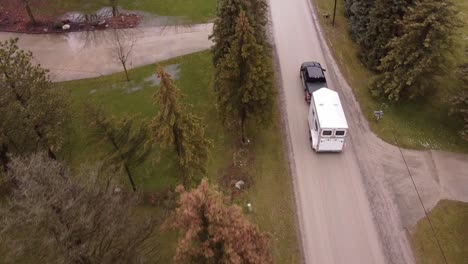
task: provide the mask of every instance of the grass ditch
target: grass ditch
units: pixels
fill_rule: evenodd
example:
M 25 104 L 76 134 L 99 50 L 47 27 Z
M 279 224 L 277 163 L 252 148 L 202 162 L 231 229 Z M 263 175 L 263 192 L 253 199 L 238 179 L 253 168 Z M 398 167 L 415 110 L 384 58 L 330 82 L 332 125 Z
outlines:
M 186 96 L 186 101 L 192 105 L 193 112 L 204 119 L 207 125 L 207 135 L 215 142 L 210 157 L 207 176 L 211 182 L 218 183 L 229 196 L 233 191 L 232 180 L 246 176 L 247 181 L 245 190 L 233 196 L 233 201 L 246 209 L 246 203 L 252 203 L 253 211 L 247 215 L 263 230 L 270 233 L 275 263 L 300 263 L 300 251 L 297 243 L 294 204 L 291 184 L 282 147 L 279 113 L 276 114 L 273 124 L 267 128 L 259 129 L 254 127 L 250 127 L 251 144 L 244 148 L 243 158 L 248 157 L 247 166 L 241 170 L 232 168 L 235 154 L 238 149 L 232 136 L 221 124 L 217 115 L 215 93 L 212 88 L 213 72 L 210 53 L 205 51 L 161 62 L 161 66 L 170 66 L 178 69 L 177 85 Z M 127 83 L 122 73 L 97 78 L 58 83 L 70 91 L 73 113 L 69 143 L 64 148 L 61 155 L 73 167 L 77 169 L 82 162 L 93 162 L 104 157 L 103 147 L 92 140 L 91 133 L 83 115 L 83 102 L 98 101 L 108 113 L 119 116 L 125 114 L 136 115 L 136 118 L 149 120 L 158 110 L 153 104 L 152 97 L 156 90 L 151 80 L 155 70 L 155 65 L 149 65 L 129 71 L 131 82 Z M 180 180 L 177 174 L 177 168 L 172 155 L 161 155 L 161 161 L 154 164 L 149 160 L 135 169 L 137 187 L 144 192 L 146 196 L 173 188 Z M 174 252 L 176 237 L 173 233 L 166 233 L 151 240 L 163 247 L 154 256 L 163 263 L 170 263 Z M 160 209 L 145 205 L 141 210 L 150 210 L 158 213 Z M 126 179 L 122 179 L 122 184 L 128 184 Z
M 436 234 L 448 263 L 457 264 L 464 264 L 468 258 L 468 203 L 459 202 L 447 200 L 441 200 L 429 214 L 429 217 L 435 230 Z M 444 257 L 435 239 L 427 218 L 423 218 L 410 232 L 410 238 L 414 253 L 418 263 L 425 264 L 430 264 L 445 263 Z
M 368 83 L 374 74 L 366 69 L 358 57 L 359 48 L 352 40 L 349 34 L 347 19 L 343 16 L 344 1 L 337 1 L 335 27 L 331 23 L 334 2 L 325 0 L 311 0 L 317 8 L 320 22 L 325 34 L 326 41 L 341 71 L 350 85 L 373 132 L 388 143 L 395 144 L 393 132 L 398 139 L 399 145 L 404 148 L 445 150 L 455 152 L 468 153 L 468 142 L 462 140 L 457 132 L 462 126 L 461 122 L 452 116 L 448 116 L 449 106 L 446 102 L 450 93 L 458 88 L 460 83 L 453 74 L 448 74 L 438 81 L 439 89 L 422 99 L 410 102 L 405 102 L 394 104 L 374 98 L 369 94 Z M 464 39 L 468 34 L 468 24 L 462 30 L 456 58 L 460 61 L 453 60 L 453 63 L 459 63 L 463 58 Z M 454 1 L 466 15 L 468 11 L 468 2 L 461 0 Z M 374 110 L 384 110 L 384 118 L 377 123 L 373 114 Z M 325 14 L 330 15 L 326 19 Z

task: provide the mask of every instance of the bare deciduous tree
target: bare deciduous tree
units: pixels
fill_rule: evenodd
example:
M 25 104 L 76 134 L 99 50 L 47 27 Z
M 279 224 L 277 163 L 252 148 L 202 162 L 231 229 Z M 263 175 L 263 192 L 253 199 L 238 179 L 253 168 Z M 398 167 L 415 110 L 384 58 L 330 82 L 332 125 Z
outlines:
M 30 0 L 22 0 L 24 6 L 30 19 L 33 24 L 36 24 L 37 23 L 31 9 L 30 2 Z
M 110 0 L 110 4 L 112 8 L 112 13 L 113 17 L 116 17 L 118 14 L 118 0 Z
M 113 50 L 115 58 L 121 63 L 124 70 L 127 81 L 130 81 L 128 74 L 127 68 L 127 64 L 134 46 L 136 40 L 134 36 L 131 31 L 127 31 L 120 29 L 121 30 L 113 29 L 113 37 L 114 45 Z
M 57 161 L 53 161 L 42 154 L 35 154 L 28 158 L 12 159 L 8 176 L 14 183 L 13 190 L 6 203 L 0 207 L 0 243 L 6 247 L 6 255 L 1 258 L 9 263 L 16 263 L 25 257 L 32 259 L 37 263 L 75 263 L 79 264 L 102 263 L 143 263 L 150 252 L 156 250 L 141 246 L 152 236 L 154 229 L 157 225 L 156 219 L 135 212 L 139 198 L 133 193 L 118 192 L 114 187 L 112 174 L 106 174 L 98 167 L 83 169 L 79 175 L 74 175 Z

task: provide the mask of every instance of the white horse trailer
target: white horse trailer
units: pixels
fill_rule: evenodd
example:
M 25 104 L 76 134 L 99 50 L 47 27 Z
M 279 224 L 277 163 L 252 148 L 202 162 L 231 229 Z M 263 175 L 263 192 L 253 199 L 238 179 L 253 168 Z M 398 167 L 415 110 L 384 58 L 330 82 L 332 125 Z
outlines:
M 308 120 L 310 137 L 312 148 L 317 152 L 341 152 L 343 149 L 348 131 L 348 124 L 337 92 L 324 87 L 312 93 L 311 102 L 309 110 Z

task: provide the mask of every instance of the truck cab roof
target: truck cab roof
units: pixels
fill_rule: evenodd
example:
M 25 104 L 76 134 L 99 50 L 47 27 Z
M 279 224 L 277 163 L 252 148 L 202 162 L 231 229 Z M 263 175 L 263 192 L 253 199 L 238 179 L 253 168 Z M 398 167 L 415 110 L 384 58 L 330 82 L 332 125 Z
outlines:
M 318 62 L 306 62 L 302 64 L 302 68 L 305 72 L 306 81 L 309 82 L 317 82 L 326 83 L 326 79 L 324 74 L 324 70 Z

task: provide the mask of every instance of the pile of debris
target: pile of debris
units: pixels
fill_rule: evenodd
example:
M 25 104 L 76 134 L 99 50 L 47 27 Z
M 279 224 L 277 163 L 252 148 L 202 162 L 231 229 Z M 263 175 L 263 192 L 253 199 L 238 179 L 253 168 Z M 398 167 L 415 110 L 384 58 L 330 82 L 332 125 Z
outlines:
M 132 28 L 138 25 L 142 18 L 136 14 L 122 12 L 114 16 L 108 12 L 109 8 L 104 8 L 96 12 L 96 14 L 82 14 L 78 12 L 70 12 L 58 18 L 43 16 L 38 16 L 34 18 L 36 23 L 32 23 L 23 8 L 12 5 L 8 6 L 4 6 L 0 5 L 0 31 L 24 33 L 60 33 L 78 31 L 82 31 L 101 30 L 110 28 L 113 29 Z

